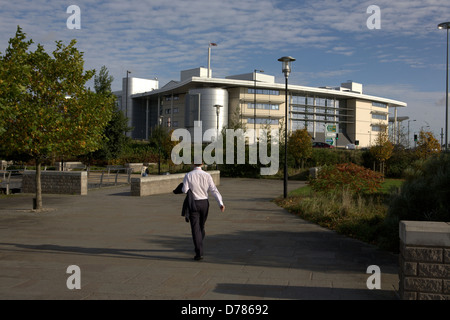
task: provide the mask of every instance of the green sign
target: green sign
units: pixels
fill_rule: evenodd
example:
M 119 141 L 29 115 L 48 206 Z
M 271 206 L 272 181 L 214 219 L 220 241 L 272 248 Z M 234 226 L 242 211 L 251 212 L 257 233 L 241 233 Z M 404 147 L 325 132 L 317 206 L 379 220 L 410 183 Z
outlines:
M 331 132 L 335 133 L 336 131 L 336 125 L 327 125 L 327 132 Z

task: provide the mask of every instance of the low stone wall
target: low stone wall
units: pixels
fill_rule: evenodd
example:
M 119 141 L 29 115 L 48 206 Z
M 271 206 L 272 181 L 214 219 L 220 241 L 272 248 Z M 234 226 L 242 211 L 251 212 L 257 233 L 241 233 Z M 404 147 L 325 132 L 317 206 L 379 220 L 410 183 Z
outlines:
M 400 234 L 399 276 L 400 280 L 399 289 L 400 297 L 405 300 L 450 300 L 450 223 L 442 222 L 401 221 L 399 228 Z
M 87 171 L 66 172 L 60 171 L 41 171 L 41 186 L 43 194 L 64 194 L 87 195 L 88 189 Z M 22 193 L 35 193 L 36 188 L 35 177 L 35 170 L 31 171 L 25 171 L 23 176 L 22 185 Z
M 185 173 L 181 174 L 176 174 L 166 175 L 152 176 L 132 178 L 131 181 L 131 196 L 147 196 L 157 194 L 171 193 L 181 182 L 182 184 L 185 174 Z M 207 171 L 211 175 L 216 186 L 220 185 L 220 171 Z

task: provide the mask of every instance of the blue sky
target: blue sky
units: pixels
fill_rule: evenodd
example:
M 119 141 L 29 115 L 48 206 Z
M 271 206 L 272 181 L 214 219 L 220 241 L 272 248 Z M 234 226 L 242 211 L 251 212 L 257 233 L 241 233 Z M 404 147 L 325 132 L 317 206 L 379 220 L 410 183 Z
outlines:
M 337 86 L 348 79 L 364 84 L 364 93 L 408 102 L 408 108 L 399 110 L 399 116 L 411 116 L 411 133 L 429 125 L 437 138 L 445 124 L 445 101 L 446 31 L 437 29 L 437 24 L 450 20 L 450 0 L 424 0 L 400 1 L 384 0 L 370 1 L 348 0 L 339 1 L 317 0 L 300 1 L 288 0 L 142 0 L 116 1 L 80 0 L 54 1 L 36 0 L 30 1 L 20 0 L 10 1 L 0 0 L 0 52 L 4 53 L 19 24 L 29 37 L 51 51 L 57 39 L 68 43 L 72 39 L 78 39 L 77 47 L 85 53 L 85 68 L 98 70 L 104 64 L 115 79 L 113 90 L 120 89 L 120 80 L 130 70 L 132 76 L 151 79 L 158 77 L 161 86 L 173 79 L 179 80 L 179 71 L 207 65 L 207 49 L 210 42 L 219 44 L 212 49 L 212 62 L 213 76 L 218 77 L 251 72 L 255 69 L 261 69 L 283 83 L 284 79 L 278 57 L 289 55 L 296 58 L 289 83 L 310 86 Z M 80 29 L 68 29 L 66 22 L 71 15 L 65 11 L 71 4 L 80 7 Z M 369 29 L 367 25 L 373 13 L 366 10 L 374 4 L 380 9 L 380 29 Z

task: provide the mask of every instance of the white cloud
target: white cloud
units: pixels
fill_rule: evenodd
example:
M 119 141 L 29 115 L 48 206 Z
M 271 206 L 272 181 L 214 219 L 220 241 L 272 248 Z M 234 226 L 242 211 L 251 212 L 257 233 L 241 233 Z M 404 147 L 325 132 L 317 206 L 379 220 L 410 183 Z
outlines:
M 20 24 L 29 37 L 51 48 L 55 40 L 69 41 L 73 38 L 78 39 L 78 47 L 85 52 L 86 66 L 90 68 L 99 68 L 105 64 L 117 81 L 125 75 L 126 70 L 133 69 L 136 76 L 152 78 L 157 75 L 163 83 L 183 69 L 206 66 L 206 50 L 209 42 L 217 42 L 220 46 L 213 49 L 213 66 L 218 76 L 227 69 L 233 73 L 255 68 L 255 59 L 272 59 L 259 67 L 264 69 L 279 68 L 275 58 L 284 54 L 303 56 L 305 52 L 327 52 L 332 60 L 337 55 L 350 62 L 366 53 L 367 48 L 376 48 L 381 62 L 395 64 L 401 63 L 413 67 L 427 68 L 431 62 L 420 52 L 413 52 L 411 48 L 419 38 L 421 47 L 434 47 L 443 36 L 437 29 L 437 24 L 447 19 L 450 14 L 450 4 L 447 0 L 398 1 L 384 0 L 374 1 L 345 0 L 341 1 L 323 0 L 294 1 L 290 0 L 155 0 L 139 1 L 51 0 L 1 0 L 0 23 L 0 52 L 4 52 L 8 39 L 14 35 L 16 26 Z M 66 29 L 67 7 L 73 3 L 81 8 L 81 30 L 70 30 Z M 381 30 L 368 30 L 366 24 L 369 15 L 365 10 L 374 3 L 381 8 Z M 345 75 L 351 73 L 350 69 L 342 66 L 321 66 L 314 60 L 318 65 L 315 77 Z M 395 40 L 404 38 L 412 41 L 399 44 Z
M 421 128 L 429 125 L 432 132 L 437 136 L 440 134 L 441 128 L 445 128 L 445 86 L 442 91 L 424 91 L 416 87 L 409 84 L 383 85 L 378 85 L 368 84 L 364 86 L 364 93 L 398 100 L 406 102 L 409 105 L 405 108 L 398 108 L 398 116 L 409 116 L 410 120 L 411 131 L 419 132 Z M 393 115 L 393 110 L 391 110 L 391 115 Z

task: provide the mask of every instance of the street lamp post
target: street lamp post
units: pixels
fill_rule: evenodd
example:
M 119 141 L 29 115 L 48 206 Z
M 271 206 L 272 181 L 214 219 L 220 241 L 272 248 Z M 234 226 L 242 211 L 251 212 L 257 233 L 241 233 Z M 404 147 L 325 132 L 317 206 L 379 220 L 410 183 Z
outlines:
M 411 121 L 415 122 L 417 120 L 408 120 L 408 149 L 410 149 L 410 123 Z
M 158 150 L 158 156 L 159 154 L 158 163 L 158 175 L 162 174 L 161 173 L 161 146 L 162 142 L 161 135 L 161 128 L 163 121 L 164 117 L 162 116 L 160 116 L 159 119 L 159 127 L 160 127 L 158 131 L 158 135 L 159 139 L 158 144 L 159 145 Z
M 128 122 L 128 96 L 129 78 L 129 74 L 132 72 L 127 70 L 126 73 L 127 73 L 126 77 L 125 100 L 125 116 Z M 123 108 L 122 106 L 121 108 Z M 126 135 L 126 132 L 125 133 Z
M 256 70 L 255 68 L 254 73 L 254 143 L 256 143 L 256 103 L 257 105 L 256 98 L 256 73 L 258 72 L 262 73 L 265 71 L 261 70 Z
M 217 134 L 216 141 L 218 140 L 219 132 L 219 122 L 220 108 L 224 107 L 221 105 L 214 105 L 214 106 L 216 109 L 216 115 L 217 119 L 216 124 Z
M 217 122 L 216 127 L 217 132 L 216 137 L 216 141 L 218 144 L 219 136 L 219 122 L 220 108 L 224 107 L 221 105 L 214 105 L 214 106 L 216 109 Z M 216 162 L 216 169 L 218 168 L 218 164 Z
M 445 126 L 445 152 L 449 151 L 448 150 L 448 93 L 449 95 L 448 90 L 449 68 L 449 34 L 450 22 L 445 22 L 438 25 L 438 29 L 446 29 L 447 31 L 447 42 L 446 69 L 446 107 Z
M 281 62 L 282 62 L 282 72 L 284 73 L 285 77 L 285 147 L 284 170 L 284 198 L 287 198 L 287 183 L 288 179 L 287 164 L 287 133 L 288 127 L 287 129 L 288 117 L 288 78 L 290 74 L 291 70 L 291 65 L 294 60 L 295 62 L 295 59 L 289 56 L 285 56 L 277 60 Z

